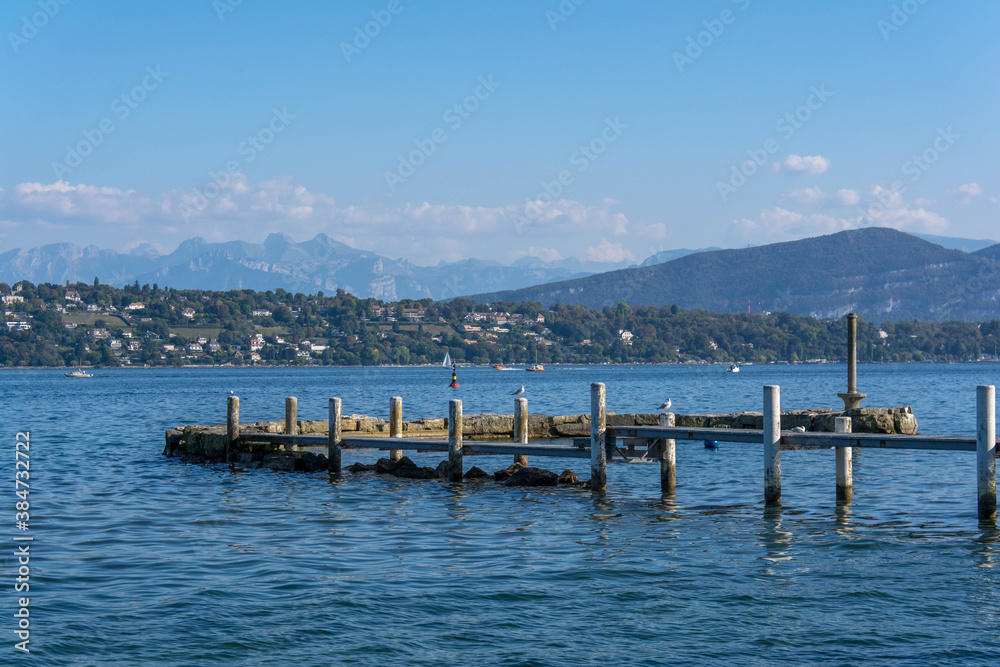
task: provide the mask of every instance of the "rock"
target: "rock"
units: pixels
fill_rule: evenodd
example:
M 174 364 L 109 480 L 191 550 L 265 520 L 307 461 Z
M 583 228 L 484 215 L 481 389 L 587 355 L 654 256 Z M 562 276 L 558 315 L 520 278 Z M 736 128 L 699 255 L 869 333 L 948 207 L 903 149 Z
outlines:
M 173 456 L 175 451 L 181 444 L 183 436 L 181 429 L 170 429 L 165 432 L 165 447 L 162 455 L 169 457 Z
M 571 484 L 576 485 L 580 483 L 578 477 L 570 470 L 566 468 L 558 477 L 558 484 Z
M 376 474 L 392 474 L 395 470 L 397 466 L 397 463 L 391 461 L 387 458 L 381 458 L 374 464 L 373 469 Z
M 519 464 L 515 463 L 505 469 L 494 472 L 494 479 L 499 482 L 503 482 L 519 471 L 524 467 Z
M 306 435 L 327 434 L 328 430 L 328 420 L 310 420 L 308 421 L 298 421 L 298 433 L 302 435 Z
M 394 476 L 406 479 L 431 479 L 436 477 L 436 473 L 434 469 L 429 467 L 419 467 L 407 457 L 403 456 L 397 464 L 395 469 L 392 473 Z
M 659 414 L 650 414 L 635 414 L 635 426 L 659 426 Z
M 444 479 L 448 478 L 449 464 L 447 460 L 444 460 L 439 463 L 437 467 L 434 471 L 435 477 L 440 479 Z
M 530 486 L 556 486 L 559 482 L 559 476 L 552 472 L 543 469 L 532 467 L 526 467 L 516 472 L 503 483 L 507 486 L 517 487 Z
M 248 468 L 256 467 L 263 459 L 263 454 L 250 452 L 240 452 L 237 457 L 237 463 L 242 466 Z
M 474 415 L 464 415 L 462 424 L 463 433 L 470 436 L 479 435 L 512 435 L 514 426 L 513 421 L 513 415 L 487 414 L 476 414 Z
M 907 406 L 907 412 L 898 412 L 893 415 L 894 421 L 894 426 L 897 433 L 911 435 L 916 435 L 918 432 L 918 426 L 916 418 Z
M 312 472 L 325 471 L 329 469 L 328 457 L 322 454 L 311 452 L 303 452 L 298 458 L 301 464 L 301 469 L 307 472 Z M 300 470 L 300 467 L 295 468 Z
M 347 468 L 347 470 L 353 473 L 358 473 L 372 471 L 376 468 L 374 465 L 365 464 L 357 462 Z
M 464 479 L 475 479 L 488 478 L 490 475 L 483 470 L 479 468 L 474 466 L 464 474 Z
M 278 452 L 274 452 L 264 456 L 262 463 L 262 467 L 281 472 L 293 472 L 297 470 L 303 470 L 305 466 L 300 463 L 299 458 L 290 453 Z

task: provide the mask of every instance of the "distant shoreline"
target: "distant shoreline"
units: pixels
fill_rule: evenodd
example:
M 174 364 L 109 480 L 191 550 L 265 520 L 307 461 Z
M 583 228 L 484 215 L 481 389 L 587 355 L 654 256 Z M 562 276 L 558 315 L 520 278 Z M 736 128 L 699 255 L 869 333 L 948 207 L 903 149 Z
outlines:
M 32 366 L 0 367 L 0 371 L 35 370 L 70 371 L 79 369 L 104 371 L 123 370 L 190 370 L 213 369 L 318 369 L 345 368 L 364 369 L 387 368 L 397 369 L 406 368 L 444 368 L 437 364 L 385 365 L 373 366 L 351 365 L 243 365 L 245 366 L 196 364 L 177 366 L 149 366 L 127 365 L 107 367 L 80 365 L 68 366 Z M 710 366 L 727 367 L 731 362 L 665 362 L 661 363 L 607 363 L 599 364 L 577 363 L 550 363 L 545 365 L 552 367 L 596 367 L 613 366 L 617 367 L 632 366 L 650 367 L 655 366 Z M 985 359 L 972 361 L 940 361 L 858 362 L 858 366 L 881 365 L 946 365 L 969 364 L 1000 364 L 1000 359 Z M 807 362 L 791 362 L 787 361 L 765 362 L 753 362 L 741 366 L 772 366 L 776 365 L 803 366 L 847 365 L 845 361 Z M 457 368 L 491 368 L 492 364 L 483 365 L 467 364 L 457 364 Z M 526 370 L 521 368 L 512 368 L 501 372 L 513 372 Z

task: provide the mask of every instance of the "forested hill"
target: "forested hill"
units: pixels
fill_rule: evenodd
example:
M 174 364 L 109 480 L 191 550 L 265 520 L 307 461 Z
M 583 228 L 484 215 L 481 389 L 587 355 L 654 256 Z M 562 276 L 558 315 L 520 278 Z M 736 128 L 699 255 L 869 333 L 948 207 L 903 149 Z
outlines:
M 1000 244 L 997 244 L 978 251 L 974 254 L 981 257 L 998 261 L 1000 261 Z
M 996 318 L 1000 312 L 1000 247 L 996 246 L 971 254 L 949 249 L 889 228 L 865 228 L 819 237 L 743 249 L 702 252 L 657 265 L 633 268 L 511 291 L 469 296 L 477 303 L 538 301 L 547 307 L 558 304 L 603 308 L 624 301 L 632 305 L 677 305 L 686 309 L 703 309 L 719 312 L 746 312 L 748 304 L 753 312 L 781 311 L 821 318 L 838 318 L 851 311 L 874 321 L 899 321 L 908 319 L 981 321 Z

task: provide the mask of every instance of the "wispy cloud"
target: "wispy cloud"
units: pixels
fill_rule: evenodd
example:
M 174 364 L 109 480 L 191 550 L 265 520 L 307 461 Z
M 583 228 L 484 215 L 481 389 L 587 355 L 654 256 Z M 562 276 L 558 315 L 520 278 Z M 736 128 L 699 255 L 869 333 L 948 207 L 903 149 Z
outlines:
M 781 172 L 795 174 L 821 174 L 827 171 L 831 165 L 830 160 L 820 155 L 810 156 L 801 156 L 794 154 L 790 154 L 785 159 L 775 163 L 772 168 L 776 172 Z
M 341 204 L 332 196 L 312 191 L 288 178 L 251 183 L 244 174 L 236 174 L 220 185 L 218 195 L 206 200 L 191 190 L 173 190 L 157 195 L 116 188 L 58 182 L 50 184 L 22 183 L 8 190 L 0 189 L 0 220 L 8 227 L 50 226 L 63 231 L 60 237 L 83 236 L 100 244 L 119 248 L 140 240 L 169 246 L 196 235 L 212 241 L 258 240 L 275 231 L 285 231 L 301 237 L 323 233 L 352 245 L 394 257 L 403 257 L 419 262 L 453 261 L 474 256 L 497 257 L 497 248 L 504 248 L 506 260 L 525 255 L 520 246 L 511 247 L 510 238 L 519 237 L 510 221 L 526 205 L 480 206 L 423 202 L 396 204 L 383 203 Z M 551 202 L 532 202 L 536 212 L 520 238 L 539 250 L 544 259 L 585 253 L 599 238 L 632 236 L 627 216 L 616 210 L 617 202 L 608 198 L 591 205 L 565 198 Z M 651 236 L 666 231 L 655 225 L 639 229 L 639 236 Z M 603 256 L 615 252 L 600 244 L 597 251 Z M 632 256 L 628 249 L 622 249 L 621 256 Z
M 975 198 L 983 195 L 982 187 L 976 182 L 963 184 L 948 192 L 960 203 L 969 204 Z
M 612 262 L 635 261 L 635 256 L 619 243 L 612 243 L 606 239 L 602 239 L 600 243 L 596 246 L 587 248 L 587 255 L 590 260 L 601 262 Z

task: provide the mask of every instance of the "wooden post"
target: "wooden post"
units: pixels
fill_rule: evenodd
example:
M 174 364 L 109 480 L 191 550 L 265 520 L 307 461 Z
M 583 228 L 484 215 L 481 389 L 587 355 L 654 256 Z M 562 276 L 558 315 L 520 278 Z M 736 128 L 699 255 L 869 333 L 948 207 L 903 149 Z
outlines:
M 780 505 L 781 495 L 781 470 L 780 447 L 781 432 L 780 423 L 781 416 L 780 403 L 780 387 L 776 385 L 765 385 L 764 390 L 764 432 L 763 436 L 765 475 L 765 505 Z
M 342 403 L 341 398 L 329 398 L 328 425 L 328 471 L 332 474 L 339 475 L 342 471 L 341 441 L 342 435 L 342 424 L 341 420 L 342 410 Z
M 514 442 L 518 444 L 528 444 L 528 402 L 526 398 L 519 397 L 515 399 L 514 420 Z M 528 455 L 515 455 L 514 460 L 515 465 L 528 466 Z
M 662 440 L 662 449 L 660 463 L 661 492 L 674 492 L 676 484 L 676 452 L 675 439 L 670 438 Z M 662 427 L 673 427 L 676 423 L 676 418 L 674 413 L 664 413 L 659 415 L 659 425 Z
M 606 490 L 606 388 L 603 383 L 591 383 L 591 477 L 590 484 L 592 490 Z
M 449 456 L 448 479 L 452 482 L 460 482 L 463 477 L 463 427 L 462 423 L 463 415 L 462 400 L 452 398 L 449 402 Z
M 285 403 L 285 435 L 297 435 L 297 397 L 287 397 Z
M 836 499 L 840 502 L 851 502 L 853 494 L 852 448 L 836 446 L 835 450 L 836 462 Z M 850 417 L 836 417 L 835 422 L 835 432 L 841 434 L 848 434 L 852 432 L 852 421 Z
M 995 386 L 987 385 L 977 387 L 977 443 L 978 515 L 980 521 L 995 521 L 997 517 L 996 466 L 995 458 L 996 438 L 996 417 Z
M 239 397 L 232 395 L 227 399 L 227 436 L 225 458 L 226 463 L 236 460 L 238 439 L 240 434 L 239 409 Z
M 397 396 L 390 397 L 390 422 L 389 426 L 390 430 L 390 438 L 402 438 L 402 398 Z M 402 450 L 390 450 L 390 461 L 399 461 L 403 456 Z
M 286 397 L 285 408 L 285 435 L 297 435 L 297 397 Z M 288 447 L 290 451 L 298 451 L 298 446 L 293 444 Z

